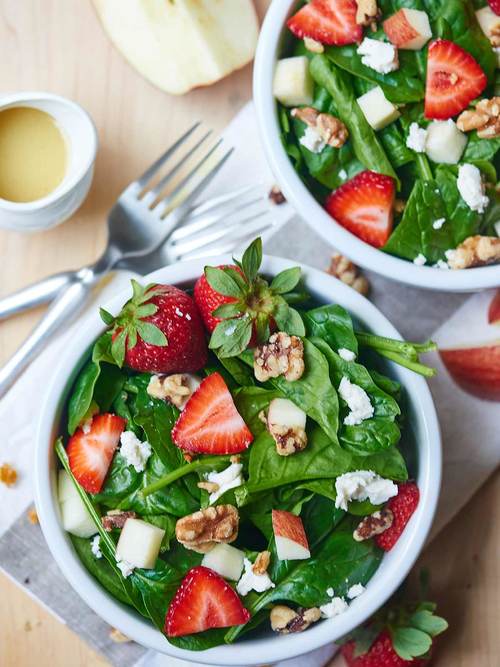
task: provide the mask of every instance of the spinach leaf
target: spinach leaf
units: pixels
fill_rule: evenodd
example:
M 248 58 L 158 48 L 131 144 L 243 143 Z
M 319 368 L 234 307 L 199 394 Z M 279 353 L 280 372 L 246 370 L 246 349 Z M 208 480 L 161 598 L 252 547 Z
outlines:
M 492 160 L 498 152 L 500 148 L 500 138 L 484 139 L 479 138 L 476 131 L 469 133 L 469 140 L 464 153 L 461 159 L 462 162 L 471 162 L 479 160 Z
M 310 66 L 310 72 L 316 82 L 327 90 L 334 100 L 339 116 L 348 128 L 354 152 L 357 158 L 366 168 L 391 176 L 400 183 L 394 169 L 375 133 L 367 121 L 356 100 L 351 78 L 347 73 L 339 69 L 329 61 L 325 55 L 317 55 L 312 60 Z
M 323 339 L 334 351 L 344 347 L 358 355 L 358 343 L 354 331 L 351 317 L 347 310 L 338 305 L 326 305 L 308 311 L 302 314 L 305 323 L 308 336 Z
M 243 387 L 233 395 L 234 400 L 238 411 L 247 425 L 256 437 L 266 429 L 259 416 L 262 410 L 266 411 L 272 399 L 283 396 L 279 390 L 271 390 L 260 387 Z

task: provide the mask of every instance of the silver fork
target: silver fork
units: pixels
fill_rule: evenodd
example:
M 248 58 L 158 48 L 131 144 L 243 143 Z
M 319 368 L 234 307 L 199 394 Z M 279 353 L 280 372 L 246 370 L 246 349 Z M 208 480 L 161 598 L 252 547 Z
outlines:
M 29 336 L 0 371 L 0 398 L 4 395 L 27 366 L 46 345 L 57 330 L 79 312 L 90 293 L 92 287 L 107 273 L 121 261 L 138 260 L 154 253 L 165 241 L 172 231 L 192 209 L 195 200 L 216 174 L 232 153 L 232 148 L 212 165 L 208 162 L 220 145 L 220 140 L 203 155 L 167 196 L 162 197 L 162 192 L 175 175 L 200 148 L 211 133 L 206 133 L 167 173 L 153 188 L 152 181 L 160 169 L 198 128 L 198 122 L 186 132 L 149 167 L 140 178 L 132 182 L 122 193 L 108 215 L 108 242 L 103 254 L 95 263 L 74 272 L 65 272 L 52 277 L 40 285 L 38 303 L 54 298 L 47 312 Z M 11 308 L 10 314 L 18 310 Z M 176 205 L 182 195 L 182 202 Z

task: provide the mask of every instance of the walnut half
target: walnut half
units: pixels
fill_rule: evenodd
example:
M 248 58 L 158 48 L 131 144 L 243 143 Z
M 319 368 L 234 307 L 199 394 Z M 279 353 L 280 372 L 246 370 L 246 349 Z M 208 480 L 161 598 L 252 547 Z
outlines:
M 305 368 L 303 359 L 304 351 L 303 343 L 299 337 L 282 332 L 277 332 L 271 336 L 266 344 L 256 347 L 254 351 L 254 373 L 257 380 L 263 382 L 282 375 L 289 381 L 294 381 L 299 379 L 303 374 Z
M 321 113 L 312 107 L 303 107 L 299 108 L 295 108 L 291 110 L 291 115 L 297 118 L 316 131 L 321 137 L 325 143 L 335 148 L 339 148 L 343 146 L 348 139 L 349 133 L 344 123 L 336 117 L 327 113 Z
M 182 374 L 175 374 L 165 376 L 153 375 L 150 380 L 147 389 L 147 393 L 152 397 L 168 401 L 178 408 L 182 410 L 191 396 L 199 385 L 198 379 L 193 376 Z
M 353 533 L 354 540 L 359 542 L 364 541 L 384 532 L 392 525 L 394 518 L 392 511 L 387 508 L 375 512 L 374 513 L 363 518 Z
M 461 131 L 466 132 L 477 130 L 477 134 L 479 138 L 489 139 L 500 136 L 500 97 L 494 97 L 491 99 L 482 99 L 476 105 L 475 109 L 469 109 L 464 111 L 457 119 L 457 126 Z
M 360 272 L 359 268 L 350 261 L 346 256 L 337 253 L 332 256 L 329 268 L 327 269 L 327 273 L 337 278 L 360 293 L 365 296 L 369 293 L 370 286 L 368 280 Z
M 377 5 L 377 0 L 356 0 L 357 4 L 356 23 L 363 26 L 370 26 L 373 32 L 377 30 L 377 20 L 381 18 L 381 13 Z
M 455 269 L 464 269 L 474 267 L 483 266 L 500 262 L 500 238 L 476 235 L 468 238 L 458 246 L 455 250 L 447 251 L 446 255 L 450 268 Z
M 308 628 L 310 624 L 319 620 L 321 616 L 320 608 L 314 607 L 307 609 L 300 608 L 296 611 L 284 605 L 277 605 L 271 609 L 270 615 L 271 626 L 273 630 L 282 634 L 289 634 L 303 631 Z
M 226 505 L 212 506 L 179 519 L 176 524 L 176 539 L 188 549 L 201 553 L 206 553 L 212 549 L 216 543 L 229 543 L 234 541 L 238 536 L 239 515 L 237 510 L 233 505 Z

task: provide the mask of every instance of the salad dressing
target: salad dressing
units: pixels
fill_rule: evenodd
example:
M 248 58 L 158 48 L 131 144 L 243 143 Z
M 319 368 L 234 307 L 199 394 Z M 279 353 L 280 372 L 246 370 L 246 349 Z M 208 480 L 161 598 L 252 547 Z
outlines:
M 37 108 L 20 106 L 8 108 L 0 112 L 0 198 L 13 202 L 31 202 L 49 195 L 63 181 L 67 164 L 67 148 L 64 136 L 51 115 Z

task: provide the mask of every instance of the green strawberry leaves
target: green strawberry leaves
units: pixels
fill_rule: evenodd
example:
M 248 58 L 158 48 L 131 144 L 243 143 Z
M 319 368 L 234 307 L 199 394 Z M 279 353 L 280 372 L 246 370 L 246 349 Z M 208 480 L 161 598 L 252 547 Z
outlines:
M 144 320 L 158 312 L 158 306 L 151 302 L 152 298 L 162 293 L 162 287 L 155 284 L 143 286 L 132 278 L 131 282 L 132 290 L 132 298 L 126 302 L 119 314 L 115 317 L 103 308 L 100 308 L 100 316 L 104 323 L 111 328 L 112 337 L 111 350 L 111 355 L 115 363 L 121 368 L 124 363 L 127 350 L 133 349 L 136 345 L 139 337 L 144 343 L 160 347 L 168 346 L 167 338 L 159 326 Z
M 278 274 L 270 284 L 258 273 L 262 262 L 262 239 L 256 238 L 245 251 L 240 262 L 233 260 L 242 273 L 231 267 L 205 267 L 205 276 L 211 288 L 222 295 L 235 300 L 222 305 L 215 309 L 212 314 L 222 320 L 213 331 L 209 345 L 210 349 L 216 350 L 220 359 L 237 356 L 247 348 L 252 339 L 258 344 L 268 341 L 272 325 L 276 324 L 279 329 L 292 335 L 305 336 L 305 329 L 301 314 L 288 304 L 305 298 L 303 292 L 292 292 L 300 284 L 301 272 L 299 266 L 287 269 Z

